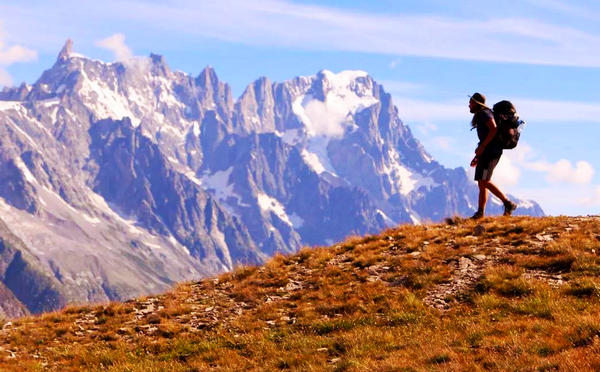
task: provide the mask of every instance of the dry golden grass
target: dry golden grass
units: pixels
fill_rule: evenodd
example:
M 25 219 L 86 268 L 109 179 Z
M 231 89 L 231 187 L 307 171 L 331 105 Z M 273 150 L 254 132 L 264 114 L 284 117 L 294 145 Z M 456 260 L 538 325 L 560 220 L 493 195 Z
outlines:
M 354 237 L 330 247 L 304 249 L 292 256 L 277 256 L 261 267 L 243 267 L 214 279 L 182 284 L 164 295 L 96 306 L 71 306 L 59 312 L 5 322 L 0 333 L 0 371 L 236 371 L 245 370 L 336 371 L 522 370 L 527 371 L 583 371 L 600 370 L 600 218 L 502 218 L 481 220 L 486 231 L 474 235 L 475 222 L 454 219 L 450 224 L 397 227 L 376 236 Z M 445 310 L 429 306 L 426 297 L 448 290 Z M 473 279 L 461 287 L 458 282 L 465 277 Z

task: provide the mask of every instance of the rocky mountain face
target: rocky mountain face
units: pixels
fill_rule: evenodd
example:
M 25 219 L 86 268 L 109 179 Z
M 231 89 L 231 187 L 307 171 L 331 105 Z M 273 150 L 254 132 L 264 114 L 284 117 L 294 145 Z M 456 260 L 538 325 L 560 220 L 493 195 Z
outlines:
M 232 98 L 231 90 L 209 66 L 196 77 L 170 70 L 163 58 L 155 55 L 126 62 L 104 63 L 73 53 L 69 40 L 53 65 L 35 84 L 3 89 L 0 95 L 0 308 L 8 317 L 58 308 L 69 302 L 104 301 L 163 291 L 174 283 L 231 269 L 237 265 L 260 263 L 277 252 L 292 253 L 304 245 L 324 245 L 353 234 L 370 234 L 401 223 L 437 222 L 447 216 L 471 214 L 476 204 L 477 190 L 462 168 L 447 169 L 431 158 L 400 119 L 401 115 L 384 88 L 362 71 L 347 71 L 337 74 L 326 71 L 276 84 L 263 77 L 250 85 L 236 102 Z M 521 202 L 518 213 L 542 216 L 543 212 L 534 201 Z M 498 213 L 502 206 L 492 204 L 487 212 Z

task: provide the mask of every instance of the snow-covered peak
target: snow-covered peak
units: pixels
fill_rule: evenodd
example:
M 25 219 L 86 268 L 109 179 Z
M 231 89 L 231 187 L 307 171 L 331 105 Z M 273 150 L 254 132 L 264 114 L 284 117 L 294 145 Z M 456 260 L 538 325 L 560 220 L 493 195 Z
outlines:
M 373 97 L 374 82 L 367 72 L 358 70 L 346 70 L 336 74 L 328 70 L 322 70 L 317 74 L 317 78 L 321 84 L 325 96 L 328 93 L 332 93 L 343 97 L 347 97 L 349 92 L 358 97 Z
M 73 58 L 90 59 L 85 56 L 81 54 L 77 53 L 73 51 L 73 42 L 71 39 L 67 39 L 65 43 L 58 56 L 57 60 L 60 62 L 68 61 L 68 60 Z
M 342 137 L 345 131 L 354 127 L 353 115 L 377 103 L 378 99 L 373 96 L 373 82 L 365 71 L 343 71 L 336 74 L 327 70 L 323 70 L 313 77 L 314 83 L 309 91 L 299 95 L 293 102 L 293 111 L 304 125 L 308 136 Z M 323 99 L 318 99 L 321 94 Z
M 342 137 L 345 131 L 354 128 L 353 115 L 377 103 L 378 99 L 373 94 L 374 82 L 366 72 L 349 70 L 336 73 L 326 70 L 322 70 L 317 75 L 312 77 L 313 81 L 312 88 L 296 97 L 292 107 L 294 112 L 305 126 L 307 134 L 311 136 Z
M 291 144 L 303 144 L 302 154 L 307 164 L 320 174 L 326 171 L 332 174 L 336 174 L 328 155 L 327 147 L 331 139 L 341 138 L 346 134 L 355 131 L 358 127 L 354 120 L 354 115 L 361 111 L 380 102 L 373 94 L 375 84 L 365 71 L 343 71 L 337 74 L 327 70 L 323 70 L 311 77 L 312 83 L 306 91 L 296 97 L 292 103 L 292 111 L 303 125 L 303 130 L 292 129 L 285 132 L 282 138 Z M 304 136 L 304 140 L 297 138 Z
M 331 87 L 337 90 L 350 88 L 353 83 L 355 84 L 357 79 L 362 78 L 368 78 L 369 76 L 367 72 L 360 70 L 345 70 L 338 73 L 333 72 L 325 69 L 320 71 L 318 75 L 323 77 L 329 82 Z

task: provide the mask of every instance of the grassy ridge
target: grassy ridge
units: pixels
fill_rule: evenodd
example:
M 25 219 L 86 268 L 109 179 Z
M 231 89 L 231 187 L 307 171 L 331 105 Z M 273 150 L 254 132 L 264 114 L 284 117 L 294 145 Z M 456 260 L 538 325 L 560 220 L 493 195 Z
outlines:
M 0 332 L 0 370 L 45 371 L 171 371 L 238 370 L 359 371 L 481 370 L 583 371 L 600 369 L 600 219 L 592 217 L 568 218 L 500 218 L 480 221 L 451 221 L 447 224 L 423 226 L 401 226 L 376 236 L 354 237 L 331 247 L 306 249 L 293 256 L 277 256 L 262 267 L 243 267 L 219 277 L 181 285 L 164 295 L 99 306 L 70 307 L 60 312 L 6 322 Z

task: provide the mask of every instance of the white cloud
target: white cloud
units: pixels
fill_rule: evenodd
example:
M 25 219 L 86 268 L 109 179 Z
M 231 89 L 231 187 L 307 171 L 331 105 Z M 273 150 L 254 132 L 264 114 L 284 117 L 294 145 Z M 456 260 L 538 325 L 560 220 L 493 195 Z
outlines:
M 5 34 L 0 26 L 0 66 L 5 67 L 9 66 L 15 63 L 24 62 L 28 62 L 36 60 L 38 56 L 36 51 L 19 45 L 12 45 L 8 48 L 5 44 Z M 0 67 L 0 86 L 11 86 L 13 82 L 12 78 L 6 69 Z
M 344 132 L 344 125 L 348 112 L 344 110 L 343 106 L 335 105 L 329 105 L 319 100 L 313 99 L 304 107 L 304 112 L 310 120 L 306 124 L 309 130 L 313 134 L 318 136 L 337 137 L 341 137 Z
M 517 185 L 520 179 L 521 174 L 521 170 L 512 160 L 511 156 L 503 156 L 497 166 L 494 172 L 494 182 L 502 189 L 511 186 Z
M 131 50 L 125 43 L 125 37 L 122 33 L 118 33 L 111 36 L 100 41 L 96 42 L 96 45 L 113 52 L 117 61 L 124 61 L 129 59 L 133 57 L 133 54 Z
M 511 172 L 520 168 L 545 174 L 546 181 L 552 184 L 562 183 L 565 184 L 574 184 L 585 185 L 590 184 L 595 173 L 594 167 L 588 161 L 578 161 L 574 164 L 567 159 L 561 159 L 555 162 L 549 162 L 545 160 L 540 160 L 539 154 L 536 153 L 531 146 L 526 143 L 520 143 L 516 149 L 505 152 L 498 167 L 500 167 L 505 160 L 512 169 Z M 508 174 L 509 169 L 505 169 Z
M 549 168 L 546 169 L 547 175 L 547 180 L 554 183 L 559 182 L 578 184 L 586 184 L 590 183 L 595 172 L 591 164 L 585 161 L 578 161 L 574 166 L 570 161 L 565 159 L 562 159 L 553 164 L 549 164 Z
M 19 45 L 14 45 L 5 49 L 2 42 L 0 40 L 0 65 L 10 65 L 19 62 L 26 62 L 35 61 L 37 58 L 37 52 Z
M 132 17 L 145 17 L 145 21 L 157 22 L 164 27 L 215 38 L 252 44 L 305 48 L 309 49 L 354 51 L 400 55 L 437 57 L 444 58 L 554 65 L 583 66 L 600 66 L 600 51 L 595 46 L 600 44 L 600 36 L 572 28 L 543 22 L 535 19 L 523 18 L 488 19 L 477 20 L 426 15 L 365 13 L 314 5 L 296 4 L 288 1 L 274 0 L 253 1 L 230 0 L 218 2 L 179 1 L 177 7 L 155 6 L 140 14 L 134 13 L 126 14 Z M 498 53 L 507 50 L 511 53 Z
M 13 81 L 9 73 L 3 69 L 0 68 L 0 86 L 12 86 L 13 82 Z
M 531 64 L 600 67 L 600 36 L 597 31 L 585 31 L 577 24 L 569 27 L 526 17 L 514 18 L 453 17 L 434 15 L 372 13 L 315 5 L 301 4 L 283 0 L 223 0 L 218 2 L 210 0 L 173 0 L 166 2 L 147 2 L 136 0 L 124 2 L 110 0 L 100 3 L 86 3 L 84 7 L 75 1 L 62 1 L 36 4 L 24 9 L 15 4 L 0 5 L 0 14 L 18 14 L 36 28 L 50 20 L 64 29 L 87 26 L 80 19 L 84 19 L 86 23 L 135 25 L 136 29 L 157 36 L 202 38 L 207 37 L 252 45 L 272 46 L 310 50 L 330 50 L 374 53 L 398 56 L 420 56 L 466 60 L 525 63 Z M 11 20 L 13 28 L 19 27 Z
M 600 103 L 567 101 L 563 101 L 510 98 L 517 109 L 518 113 L 524 120 L 532 122 L 562 122 L 571 123 L 575 122 L 600 123 Z M 401 95 L 395 95 L 393 100 L 399 110 L 401 117 L 407 121 L 417 121 L 421 122 L 430 121 L 437 122 L 460 121 L 470 120 L 471 116 L 468 107 L 468 100 L 465 94 L 464 100 L 430 101 L 406 98 Z M 491 103 L 501 100 L 490 93 L 487 101 Z M 388 90 L 387 86 L 383 83 L 384 89 Z
M 600 206 L 600 186 L 595 186 L 589 193 L 587 197 L 584 197 L 578 200 L 579 204 L 585 206 L 592 207 L 596 207 Z
M 522 199 L 533 200 L 539 203 L 546 214 L 553 215 L 567 215 L 598 214 L 598 209 L 597 205 L 593 205 L 592 202 L 599 199 L 594 199 L 597 187 L 593 187 L 590 185 L 557 185 L 553 187 L 519 188 L 510 189 L 510 193 L 515 195 Z

